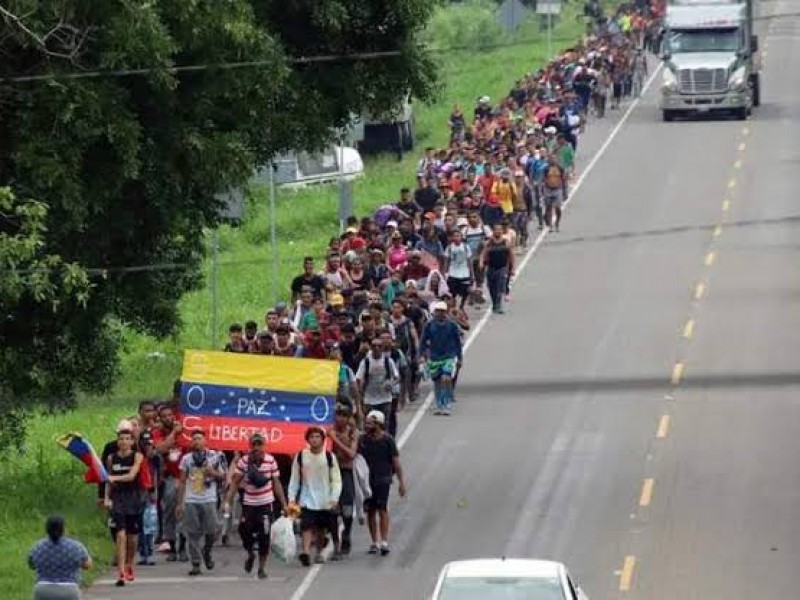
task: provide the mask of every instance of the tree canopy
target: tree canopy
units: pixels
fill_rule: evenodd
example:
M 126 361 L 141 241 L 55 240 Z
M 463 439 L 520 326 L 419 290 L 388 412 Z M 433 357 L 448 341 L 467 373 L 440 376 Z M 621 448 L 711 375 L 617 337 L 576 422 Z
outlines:
M 117 377 L 118 322 L 157 336 L 171 335 L 180 325 L 177 300 L 200 281 L 204 231 L 217 223 L 220 206 L 213 195 L 247 180 L 255 165 L 284 150 L 318 148 L 329 142 L 332 129 L 345 125 L 352 113 L 386 111 L 408 93 L 422 100 L 430 99 L 436 88 L 436 65 L 415 40 L 438 3 L 422 0 L 12 0 L 0 6 L 0 185 L 7 186 L 0 196 L 0 349 L 0 414 L 18 414 L 30 408 L 70 406 L 78 389 L 98 393 L 109 389 Z

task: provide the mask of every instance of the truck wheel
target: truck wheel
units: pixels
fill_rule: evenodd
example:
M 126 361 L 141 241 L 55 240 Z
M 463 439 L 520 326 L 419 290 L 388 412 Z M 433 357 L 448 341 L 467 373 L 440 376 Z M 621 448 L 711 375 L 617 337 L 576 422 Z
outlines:
M 760 106 L 760 78 L 758 73 L 754 73 L 751 77 L 752 103 L 753 107 L 757 107 Z
M 668 110 L 664 109 L 666 110 L 663 110 L 663 121 L 666 122 L 671 122 L 675 119 L 675 115 L 674 111 Z

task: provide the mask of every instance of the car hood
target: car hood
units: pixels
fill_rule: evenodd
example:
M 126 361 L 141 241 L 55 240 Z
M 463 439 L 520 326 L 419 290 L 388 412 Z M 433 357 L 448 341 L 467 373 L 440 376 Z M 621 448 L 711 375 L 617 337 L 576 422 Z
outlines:
M 672 55 L 670 62 L 675 69 L 694 69 L 698 68 L 719 69 L 730 69 L 736 62 L 737 58 L 735 53 L 723 52 L 698 52 L 696 53 L 681 53 Z

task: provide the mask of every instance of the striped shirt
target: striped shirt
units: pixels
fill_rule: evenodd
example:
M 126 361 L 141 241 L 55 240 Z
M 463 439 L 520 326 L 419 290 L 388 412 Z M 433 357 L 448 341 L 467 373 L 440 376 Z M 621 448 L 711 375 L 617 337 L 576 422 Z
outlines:
M 274 502 L 273 479 L 280 476 L 277 463 L 272 455 L 265 453 L 262 461 L 258 468 L 259 472 L 267 478 L 267 483 L 261 487 L 257 487 L 252 484 L 247 476 L 250 454 L 243 455 L 237 462 L 235 468 L 236 475 L 243 475 L 244 491 L 243 505 L 250 506 L 263 506 Z

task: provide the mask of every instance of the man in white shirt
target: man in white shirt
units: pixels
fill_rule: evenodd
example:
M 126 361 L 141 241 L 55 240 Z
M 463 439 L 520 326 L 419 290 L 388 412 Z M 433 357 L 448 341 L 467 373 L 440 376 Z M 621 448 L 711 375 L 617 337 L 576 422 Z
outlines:
M 310 566 L 310 553 L 312 543 L 316 542 L 317 551 L 316 562 L 323 563 L 321 552 L 324 546 L 325 537 L 337 524 L 336 513 L 342 488 L 341 475 L 336 457 L 324 447 L 326 433 L 321 427 L 313 426 L 306 429 L 305 438 L 309 447 L 298 453 L 292 463 L 289 491 L 289 498 L 301 507 L 302 552 L 299 556 L 300 563 L 306 567 Z
M 375 336 L 370 343 L 370 351 L 361 361 L 356 373 L 356 380 L 359 387 L 362 406 L 362 414 L 366 414 L 372 410 L 380 410 L 386 417 L 386 421 L 390 418 L 393 394 L 393 389 L 399 385 L 399 370 L 394 360 L 384 353 L 383 345 L 379 336 Z

